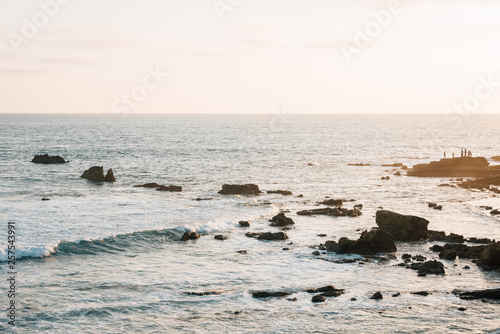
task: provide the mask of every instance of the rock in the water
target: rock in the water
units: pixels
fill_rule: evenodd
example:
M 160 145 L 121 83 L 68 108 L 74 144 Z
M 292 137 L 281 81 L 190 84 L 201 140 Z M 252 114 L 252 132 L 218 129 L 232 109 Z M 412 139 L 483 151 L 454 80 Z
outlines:
M 495 242 L 494 238 L 493 240 L 488 238 L 480 238 L 472 237 L 466 240 L 466 241 L 471 243 L 484 244 L 488 244 L 493 243 Z
M 320 202 L 316 203 L 319 204 L 330 206 L 342 206 L 343 204 L 343 200 L 341 199 L 330 199 Z
M 500 215 L 500 210 L 498 209 L 494 209 L 496 210 L 493 210 L 489 213 L 492 215 Z
M 116 182 L 112 169 L 108 170 L 108 171 L 105 178 L 104 174 L 104 170 L 102 166 L 94 166 L 84 172 L 81 176 L 81 178 L 87 179 L 92 181 L 103 182 Z
M 177 192 L 181 192 L 182 190 L 182 186 L 168 185 L 170 186 L 161 185 L 155 190 L 160 191 L 164 191 Z
M 383 230 L 391 234 L 396 241 L 413 241 L 426 240 L 428 237 L 428 231 L 427 227 L 430 221 L 420 217 L 408 215 L 403 215 L 386 210 L 380 210 L 376 212 L 376 224 Z
M 247 221 L 239 221 L 239 225 L 242 227 L 250 227 L 250 223 Z
M 200 236 L 195 232 L 185 232 L 181 238 L 180 241 L 195 240 L 199 238 Z
M 494 288 L 496 289 L 477 290 L 459 293 L 458 295 L 460 299 L 470 300 L 475 299 L 492 299 L 499 300 L 500 298 L 500 288 Z
M 147 184 L 140 185 L 136 185 L 133 187 L 138 187 L 153 188 L 157 188 L 162 186 L 156 183 L 145 183 Z
M 42 154 L 44 155 L 35 155 L 31 162 L 35 163 L 48 164 L 54 164 L 67 163 L 67 161 L 65 161 L 65 159 L 59 156 L 51 156 L 47 154 Z
M 487 270 L 495 270 L 500 269 L 500 242 L 495 242 L 497 243 L 492 243 L 485 247 L 481 253 L 477 263 L 480 268 Z
M 208 291 L 206 292 L 183 292 L 187 295 L 198 296 L 202 296 L 219 295 L 223 293 L 219 291 Z
M 432 293 L 430 293 L 426 291 L 420 291 L 416 292 L 411 292 L 411 294 L 419 295 L 423 296 L 427 296 L 431 294 Z
M 325 286 L 320 288 L 314 289 L 310 289 L 306 290 L 306 292 L 311 293 L 323 293 L 320 295 L 327 297 L 336 297 L 341 295 L 346 291 L 343 289 L 336 289 L 334 286 L 330 285 L 329 286 Z
M 483 157 L 459 157 L 455 158 L 442 159 L 439 161 L 433 161 L 428 164 L 418 164 L 414 166 L 407 173 L 408 176 L 430 177 L 489 177 L 498 176 L 500 173 L 498 166 L 490 166 L 487 160 Z
M 287 217 L 286 217 L 284 213 L 279 213 L 270 220 L 271 224 L 269 225 L 274 226 L 280 226 L 278 227 L 295 224 L 293 220 L 291 218 Z
M 260 292 L 256 292 L 252 293 L 253 298 L 261 298 L 280 297 L 287 296 L 293 294 L 289 292 L 283 292 L 279 291 L 275 292 L 263 291 L 258 291 Z
M 219 240 L 226 240 L 227 238 L 226 236 L 222 235 L 216 235 L 215 234 L 214 239 Z
M 240 194 L 253 195 L 257 195 L 261 193 L 258 186 L 254 184 L 236 185 L 223 184 L 222 189 L 217 193 L 226 195 L 227 194 Z
M 378 299 L 383 299 L 383 296 L 381 292 L 377 292 L 373 294 L 370 298 L 371 299 L 380 300 Z
M 455 260 L 457 256 L 457 253 L 455 249 L 445 249 L 439 253 L 439 257 L 448 260 Z
M 393 252 L 397 250 L 392 236 L 388 233 L 379 229 L 368 231 L 364 231 L 358 240 L 351 240 L 344 237 L 340 238 L 338 243 L 331 241 L 325 242 L 326 251 L 332 251 L 343 254 L 347 253 L 351 253 L 363 255 L 371 255 L 379 253 Z
M 288 239 L 288 236 L 283 232 L 275 232 L 277 233 L 270 232 L 266 232 L 257 236 L 257 239 L 260 240 L 284 240 Z
M 40 200 L 44 201 L 48 201 L 51 199 L 47 198 L 43 198 Z
M 389 167 L 402 167 L 405 165 L 402 163 L 394 163 L 392 164 L 383 164 L 380 166 Z
M 303 210 L 296 213 L 299 215 L 325 215 L 338 217 L 340 216 L 357 217 L 361 215 L 362 213 L 358 209 L 354 208 L 352 210 L 344 208 L 336 207 L 338 208 L 325 208 L 309 210 Z
M 440 262 L 436 260 L 430 260 L 432 261 L 427 261 L 423 263 L 413 263 L 410 269 L 414 269 L 418 270 L 418 275 L 420 276 L 424 276 L 428 274 L 443 275 L 445 274 L 444 265 Z
M 280 194 L 285 196 L 289 196 L 292 195 L 292 192 L 287 190 L 277 190 L 275 191 L 267 191 L 268 194 Z
M 459 258 L 472 259 L 478 259 L 485 247 L 484 245 L 472 246 L 468 246 L 464 244 L 452 244 L 448 243 L 443 246 L 434 245 L 430 249 L 433 251 L 442 253 L 448 250 L 455 250 L 456 254 Z
M 327 299 L 323 296 L 321 295 L 317 295 L 311 298 L 313 299 L 311 301 L 315 303 L 325 302 L 326 300 Z
M 428 230 L 428 233 L 429 241 L 439 241 L 457 243 L 463 243 L 464 241 L 464 236 L 453 233 L 450 233 L 448 236 L 444 231 L 440 231 Z

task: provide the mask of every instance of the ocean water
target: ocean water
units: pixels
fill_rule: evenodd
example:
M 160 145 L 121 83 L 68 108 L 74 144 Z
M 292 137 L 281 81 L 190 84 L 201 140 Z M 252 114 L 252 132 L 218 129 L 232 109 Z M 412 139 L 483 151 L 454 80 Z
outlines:
M 399 162 L 410 166 L 438 159 L 466 147 L 476 156 L 500 155 L 500 115 L 471 115 L 465 119 L 451 119 L 438 115 L 5 115 L 0 115 L 0 235 L 1 308 L 7 309 L 7 222 L 17 223 L 16 328 L 7 325 L 6 310 L 0 316 L 0 331 L 18 333 L 346 333 L 485 333 L 500 332 L 499 303 L 460 300 L 450 291 L 500 287 L 500 274 L 480 270 L 468 260 L 445 261 L 446 276 L 417 277 L 417 272 L 396 266 L 404 253 L 421 254 L 429 259 L 438 258 L 428 247 L 438 242 L 398 243 L 397 260 L 383 261 L 376 260 L 339 264 L 331 261 L 362 258 L 356 255 L 312 254 L 314 245 L 344 237 L 357 238 L 362 231 L 376 226 L 374 216 L 379 207 L 428 219 L 430 229 L 462 234 L 466 237 L 486 237 L 500 240 L 500 220 L 478 207 L 486 204 L 500 209 L 500 199 L 495 194 L 437 186 L 450 180 L 443 178 L 415 178 L 392 175 L 393 168 L 379 166 Z M 326 197 L 356 199 L 344 205 L 364 204 L 361 217 L 297 216 L 296 211 L 312 208 Z M 244 236 L 246 232 L 279 231 L 267 221 L 282 209 L 296 222 L 286 241 L 261 241 Z M 259 196 L 226 196 L 217 194 L 223 183 L 255 183 L 263 190 L 289 189 L 294 195 L 263 194 Z M 83 171 L 96 165 L 114 169 L 117 183 L 97 184 L 80 178 Z M 316 305 L 305 290 L 331 284 L 346 291 L 344 295 Z M 34 154 L 61 155 L 71 163 L 60 165 L 31 164 Z M 282 297 L 265 300 L 252 298 L 252 291 L 293 291 L 294 302 Z M 177 194 L 132 186 L 149 182 L 182 186 L 184 191 Z M 199 240 L 184 242 L 177 241 L 186 230 L 203 234 Z M 443 211 L 429 209 L 429 200 L 443 205 Z M 220 295 L 195 296 L 187 293 L 217 291 Z M 378 290 L 385 296 L 381 301 L 369 299 Z M 238 227 L 239 220 L 250 220 L 251 228 Z M 433 293 L 426 297 L 410 293 L 424 290 Z M 215 234 L 226 234 L 228 240 L 214 240 Z M 347 166 L 351 163 L 367 163 L 371 166 Z M 382 181 L 380 177 L 390 175 L 390 181 Z M 400 291 L 401 297 L 390 297 Z

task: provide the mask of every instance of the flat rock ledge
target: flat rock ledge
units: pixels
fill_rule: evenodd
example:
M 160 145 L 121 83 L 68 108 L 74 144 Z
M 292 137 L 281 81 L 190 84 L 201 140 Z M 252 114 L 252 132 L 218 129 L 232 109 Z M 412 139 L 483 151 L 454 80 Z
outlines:
M 305 215 L 309 216 L 314 215 L 324 215 L 338 217 L 345 217 L 343 216 L 352 217 L 357 217 L 361 215 L 362 213 L 359 209 L 355 208 L 351 209 L 342 208 L 338 207 L 334 208 L 327 207 L 329 208 L 321 208 L 317 209 L 307 210 L 298 211 L 296 215 Z
M 260 189 L 257 185 L 253 184 L 236 185 L 224 184 L 221 190 L 217 193 L 225 195 L 257 195 L 261 193 Z
M 44 154 L 40 155 L 35 155 L 31 162 L 33 163 L 48 164 L 56 164 L 67 163 L 67 161 L 63 158 L 60 156 L 51 156 L 47 154 Z

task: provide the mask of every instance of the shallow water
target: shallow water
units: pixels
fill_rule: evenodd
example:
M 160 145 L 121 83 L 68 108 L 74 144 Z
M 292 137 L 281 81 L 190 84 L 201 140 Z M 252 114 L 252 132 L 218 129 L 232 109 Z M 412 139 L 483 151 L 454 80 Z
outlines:
M 417 277 L 416 272 L 396 266 L 405 252 L 437 258 L 428 248 L 434 243 L 398 243 L 397 260 L 344 264 L 330 262 L 359 256 L 328 254 L 313 256 L 310 246 L 345 236 L 355 238 L 364 230 L 375 226 L 374 214 L 379 207 L 429 219 L 429 228 L 468 236 L 500 239 L 500 219 L 479 208 L 480 204 L 500 208 L 500 199 L 491 194 L 437 186 L 449 179 L 397 177 L 380 164 L 401 162 L 409 166 L 441 158 L 443 151 L 459 153 L 462 146 L 486 158 L 497 154 L 499 115 L 473 115 L 465 122 L 447 121 L 440 116 L 352 115 L 287 115 L 283 117 L 264 115 L 168 115 L 113 116 L 105 115 L 0 115 L 0 215 L 5 236 L 9 220 L 18 226 L 17 255 L 24 257 L 18 264 L 18 322 L 15 333 L 94 333 L 165 332 L 196 333 L 219 332 L 291 333 L 364 332 L 374 333 L 465 332 L 499 332 L 500 304 L 459 300 L 451 290 L 500 287 L 500 274 L 481 271 L 468 260 L 445 261 L 446 276 Z M 307 217 L 295 215 L 298 210 L 312 208 L 327 196 L 357 200 L 345 205 L 364 204 L 362 217 Z M 291 240 L 267 242 L 245 237 L 247 231 L 279 231 L 267 221 L 281 209 L 290 210 L 296 226 L 287 233 Z M 256 197 L 218 195 L 223 183 L 257 183 L 262 190 L 290 189 L 294 196 L 264 194 Z M 116 184 L 96 184 L 79 178 L 82 172 L 95 164 L 115 170 Z M 346 294 L 315 305 L 305 290 L 330 284 L 346 290 Z M 38 165 L 30 162 L 34 154 L 45 153 L 64 156 L 71 163 L 62 165 Z M 261 300 L 252 298 L 251 293 L 258 290 L 283 290 L 293 292 L 294 302 L 283 298 Z M 148 182 L 183 185 L 183 193 L 159 192 L 132 186 Z M 183 243 L 177 241 L 185 230 L 206 234 L 197 240 Z M 221 295 L 191 296 L 185 292 L 220 291 Z M 427 207 L 428 200 L 443 205 L 442 212 Z M 382 291 L 384 300 L 368 299 L 375 291 Z M 239 220 L 250 220 L 251 228 L 238 228 Z M 433 293 L 426 297 L 410 294 L 423 289 Z M 213 240 L 215 233 L 229 236 L 225 241 Z M 372 164 L 364 167 L 347 166 L 359 162 Z M 7 330 L 6 318 L 0 322 L 0 330 Z M 1 293 L 0 304 L 7 304 L 6 294 Z M 391 174 L 389 182 L 379 179 Z M 0 247 L 5 260 L 5 244 Z M 214 198 L 198 202 L 195 198 Z M 401 297 L 390 297 L 400 291 Z M 5 261 L 0 270 L 6 272 Z

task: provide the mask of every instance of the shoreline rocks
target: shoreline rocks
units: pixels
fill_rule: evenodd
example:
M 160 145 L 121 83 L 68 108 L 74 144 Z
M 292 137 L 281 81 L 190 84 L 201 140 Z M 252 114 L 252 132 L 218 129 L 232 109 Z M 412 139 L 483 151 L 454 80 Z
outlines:
M 409 215 L 403 215 L 387 210 L 378 210 L 376 213 L 376 223 L 379 228 L 391 234 L 395 241 L 417 241 L 426 240 L 428 237 L 428 231 L 427 227 L 430 221 L 420 217 Z
M 350 253 L 362 255 L 373 255 L 379 253 L 385 253 L 398 251 L 392 237 L 389 233 L 380 229 L 375 229 L 370 231 L 364 231 L 358 240 L 352 240 L 345 237 L 340 238 L 338 242 L 330 241 L 325 242 L 326 251 L 342 254 L 346 254 Z
M 341 208 L 339 207 L 333 208 L 327 207 L 329 208 L 324 208 L 298 211 L 296 215 L 323 215 L 339 217 L 341 216 L 356 217 L 360 216 L 362 213 L 361 211 L 355 208 L 351 209 Z
M 458 294 L 459 298 L 462 299 L 466 300 L 481 299 L 490 299 L 499 300 L 500 298 L 500 288 L 496 288 L 494 289 L 477 290 L 469 291 L 465 292 L 453 291 L 454 294 Z
M 337 206 L 341 207 L 343 205 L 344 201 L 343 199 L 328 199 L 321 202 L 317 202 L 317 204 L 322 205 L 333 206 Z
M 60 156 L 51 156 L 47 154 L 43 154 L 41 155 L 35 155 L 31 162 L 33 163 L 46 164 L 56 164 L 69 163 L 65 159 Z
M 295 224 L 293 220 L 291 218 L 287 217 L 286 217 L 284 213 L 279 213 L 270 220 L 271 223 L 270 226 L 275 226 L 280 227 Z
M 102 166 L 94 166 L 84 172 L 81 176 L 81 178 L 82 178 L 93 181 L 100 182 L 115 182 L 116 180 L 112 169 L 109 169 L 105 177 L 104 174 L 104 170 Z
M 224 184 L 221 190 L 217 193 L 225 195 L 257 195 L 261 193 L 258 186 L 254 184 L 236 185 Z
M 427 164 L 417 164 L 407 171 L 407 176 L 426 177 L 487 177 L 500 176 L 500 166 L 490 166 L 485 157 L 458 157 L 456 158 L 445 158 L 438 161 L 433 161 Z
M 181 238 L 180 241 L 195 240 L 200 238 L 200 234 L 199 236 L 196 232 L 185 232 Z
M 479 257 L 477 264 L 482 269 L 490 271 L 491 270 L 496 270 L 500 269 L 500 242 L 496 242 L 488 245 L 484 248 Z

